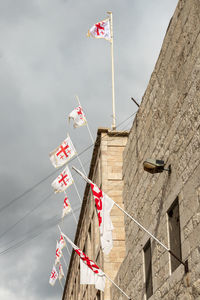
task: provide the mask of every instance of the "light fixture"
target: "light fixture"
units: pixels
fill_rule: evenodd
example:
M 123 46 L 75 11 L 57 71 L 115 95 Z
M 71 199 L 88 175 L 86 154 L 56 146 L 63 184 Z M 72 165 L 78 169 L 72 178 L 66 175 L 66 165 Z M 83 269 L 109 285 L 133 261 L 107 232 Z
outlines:
M 168 171 L 169 175 L 171 172 L 171 165 L 169 165 L 168 169 L 164 168 L 165 164 L 163 160 L 153 159 L 148 159 L 143 162 L 143 164 L 144 170 L 152 174 L 156 173 L 160 173 L 164 171 Z

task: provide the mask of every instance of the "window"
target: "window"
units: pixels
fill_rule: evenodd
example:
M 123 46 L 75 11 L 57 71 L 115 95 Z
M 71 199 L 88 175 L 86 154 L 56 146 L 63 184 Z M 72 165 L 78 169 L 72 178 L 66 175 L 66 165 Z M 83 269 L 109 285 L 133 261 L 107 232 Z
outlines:
M 181 260 L 182 260 L 181 245 L 180 226 L 179 204 L 178 198 L 178 196 L 168 211 L 168 220 L 169 236 L 170 250 Z M 173 272 L 180 264 L 180 263 L 176 258 L 171 255 L 170 254 L 171 264 L 171 272 Z
M 152 296 L 153 292 L 152 274 L 152 266 L 151 249 L 151 245 L 150 238 L 143 249 L 144 253 L 144 263 L 145 279 L 145 283 L 146 299 L 148 299 Z

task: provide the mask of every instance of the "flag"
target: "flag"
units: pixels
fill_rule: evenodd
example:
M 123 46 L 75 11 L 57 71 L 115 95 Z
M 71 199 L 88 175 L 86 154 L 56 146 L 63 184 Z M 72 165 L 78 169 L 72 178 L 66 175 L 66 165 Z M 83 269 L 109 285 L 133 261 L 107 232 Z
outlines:
M 49 157 L 50 155 L 50 159 L 54 167 L 57 168 L 62 166 L 68 162 L 75 154 L 76 156 L 76 151 L 69 136 L 61 143 L 61 145 L 51 152 L 50 151 Z
M 61 234 L 59 242 L 59 246 L 61 250 L 66 246 L 66 244 L 64 239 L 62 235 L 63 234 Z
M 81 259 L 80 262 L 80 284 L 94 284 L 96 289 L 103 291 L 104 291 L 106 279 L 105 275 L 98 275 L 93 272 Z
M 112 230 L 114 229 L 111 221 L 110 214 L 112 208 L 115 202 L 107 195 L 96 186 L 98 185 L 95 184 L 89 179 L 80 171 L 73 167 L 77 172 L 78 173 L 89 183 L 92 189 L 93 194 L 97 210 L 100 232 L 100 236 L 102 249 L 105 254 L 109 254 L 113 246 L 112 235 Z
M 63 192 L 73 183 L 73 179 L 70 171 L 67 165 L 65 168 L 59 176 L 54 180 L 52 184 L 51 184 L 53 188 L 55 193 Z
M 103 38 L 107 40 L 111 40 L 111 36 L 110 23 L 109 18 L 94 24 L 88 31 L 87 37 L 91 36 L 95 38 Z
M 65 234 L 61 233 L 67 240 L 71 245 L 75 251 L 80 257 L 81 261 L 80 262 L 80 268 L 81 266 L 80 273 L 80 283 L 83 284 L 95 284 L 95 286 L 96 288 L 101 290 L 104 291 L 105 285 L 105 273 L 91 260 L 86 256 L 86 254 L 79 249 Z
M 62 251 L 59 243 L 57 241 L 56 251 L 55 264 L 56 266 L 58 262 L 59 264 L 60 260 L 61 256 L 62 258 Z
M 87 121 L 84 113 L 81 106 L 76 107 L 71 113 L 70 113 L 68 117 L 70 122 L 71 117 L 72 118 L 74 122 L 73 126 L 76 128 L 81 126 L 86 125 Z
M 67 195 L 64 200 L 64 202 L 62 214 L 62 218 L 64 218 L 64 216 L 68 214 L 71 210 L 71 206 L 68 198 Z
M 63 269 L 61 264 L 59 264 L 59 281 L 61 281 L 64 276 L 64 274 Z
M 100 236 L 102 249 L 105 254 L 109 254 L 113 246 L 112 235 L 112 230 L 114 229 L 111 221 L 110 214 L 112 208 L 114 204 L 114 201 L 107 195 L 98 188 L 96 184 L 92 183 L 90 183 L 96 206 L 98 215 L 99 226 L 100 230 Z
M 53 266 L 50 277 L 49 282 L 53 287 L 58 277 L 58 274 L 56 269 L 55 266 Z

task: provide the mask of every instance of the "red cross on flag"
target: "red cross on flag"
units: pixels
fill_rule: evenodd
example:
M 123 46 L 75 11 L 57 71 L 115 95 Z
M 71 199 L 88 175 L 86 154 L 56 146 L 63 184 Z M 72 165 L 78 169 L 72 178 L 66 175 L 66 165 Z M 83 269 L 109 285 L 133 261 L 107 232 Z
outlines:
M 65 241 L 62 235 L 63 234 L 61 234 L 59 242 L 59 245 L 60 249 L 63 249 L 66 245 Z
M 64 218 L 66 214 L 67 215 L 71 210 L 71 206 L 68 198 L 67 195 L 64 200 L 64 202 L 62 214 L 62 218 Z
M 95 38 L 103 38 L 107 40 L 111 40 L 111 36 L 110 23 L 109 19 L 105 19 L 105 20 L 99 22 L 95 24 L 88 30 L 88 34 L 87 35 L 88 37 L 91 36 Z
M 84 125 L 86 125 L 87 121 L 84 113 L 81 106 L 80 105 L 74 109 L 69 115 L 68 117 L 70 122 L 70 119 L 73 119 L 74 123 L 73 125 L 75 129 L 76 128 Z
M 73 183 L 73 179 L 70 171 L 67 165 L 65 168 L 59 176 L 53 181 L 51 185 L 53 188 L 55 193 L 63 192 Z
M 79 256 L 81 260 L 80 263 L 80 284 L 95 284 L 95 286 L 96 288 L 101 290 L 104 291 L 105 285 L 105 273 L 91 260 L 87 257 L 85 253 L 78 248 L 66 235 L 62 233 L 62 234 L 71 245 L 75 251 Z
M 61 264 L 59 264 L 59 281 L 61 281 L 64 276 L 64 272 Z
M 113 226 L 111 221 L 110 214 L 112 208 L 115 203 L 111 198 L 98 188 L 96 184 L 95 184 L 89 179 L 80 171 L 73 167 L 74 170 L 80 175 L 90 184 L 94 198 L 98 215 L 99 226 L 100 230 L 100 236 L 102 249 L 105 254 L 109 254 L 113 246 L 112 235 Z
M 76 156 L 76 151 L 71 140 L 69 136 L 61 143 L 61 145 L 51 152 L 50 152 L 49 156 L 52 163 L 55 168 L 61 167 L 62 166 L 68 162 L 75 154 Z
M 110 214 L 112 208 L 114 204 L 114 201 L 107 195 L 98 188 L 96 184 L 90 182 L 90 184 L 94 198 L 98 214 L 99 225 L 100 231 L 100 236 L 102 249 L 105 254 L 109 254 L 113 246 L 112 235 L 113 226 L 111 221 Z
M 49 282 L 53 287 L 58 277 L 58 274 L 56 269 L 55 266 L 53 266 L 50 277 Z
M 56 266 L 58 262 L 59 263 L 62 256 L 62 251 L 59 243 L 57 241 L 56 251 L 55 264 Z

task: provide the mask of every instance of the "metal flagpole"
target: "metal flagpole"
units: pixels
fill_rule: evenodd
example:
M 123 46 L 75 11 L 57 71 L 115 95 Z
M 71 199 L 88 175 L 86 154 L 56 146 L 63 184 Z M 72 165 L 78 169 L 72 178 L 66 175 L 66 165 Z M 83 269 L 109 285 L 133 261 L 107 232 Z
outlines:
M 167 251 L 182 264 L 183 264 L 185 268 L 185 271 L 187 274 L 188 270 L 188 261 L 185 262 L 185 263 L 179 258 L 167 247 L 151 233 L 136 220 L 129 214 L 123 209 L 114 201 L 113 201 L 116 206 L 131 219 L 142 229 L 147 233 L 156 241 Z M 80 175 L 81 175 L 86 182 L 90 182 L 91 181 L 78 170 L 74 167 L 71 167 Z
M 65 266 L 67 267 L 67 265 L 66 261 L 64 257 L 64 255 L 62 255 Z
M 66 248 L 68 252 L 69 256 L 70 256 L 70 252 L 68 247 L 66 243 Z
M 61 281 L 59 279 L 59 282 L 62 288 L 62 291 L 64 289 Z
M 79 193 L 76 185 L 74 181 L 74 186 L 78 196 L 80 203 L 82 203 L 82 201 Z
M 82 163 L 78 154 L 77 152 L 77 157 L 83 171 L 85 175 L 86 177 L 87 175 L 85 169 Z
M 132 300 L 131 299 L 118 285 L 114 282 L 103 272 L 103 273 L 107 279 L 111 281 L 128 299 Z M 77 246 L 65 235 L 62 231 L 62 235 L 68 240 L 68 243 L 69 241 L 72 247 L 73 249 L 73 247 L 77 248 Z M 61 230 L 59 227 L 60 231 L 61 233 Z
M 131 300 L 131 299 L 119 286 L 111 279 L 104 273 L 106 278 L 114 285 L 124 294 L 127 298 Z
M 108 11 L 110 12 L 106 12 L 109 14 L 110 18 L 110 27 L 111 37 L 110 41 L 111 45 L 111 58 L 112 74 L 112 106 L 113 114 L 112 129 L 115 130 L 116 128 L 116 124 L 115 107 L 115 97 L 114 80 L 114 58 L 113 41 L 113 23 L 112 12 Z
M 90 137 L 93 144 L 94 144 L 94 139 L 89 128 L 88 122 L 86 122 L 86 124 Z M 78 96 L 77 95 L 75 96 L 78 102 L 79 106 L 81 106 L 81 104 Z M 87 119 L 86 118 L 86 120 L 87 120 Z
M 72 206 L 71 207 L 72 214 L 75 220 L 76 224 L 78 224 L 78 222 L 74 213 Z M 64 192 L 66 196 L 66 191 L 64 191 Z

